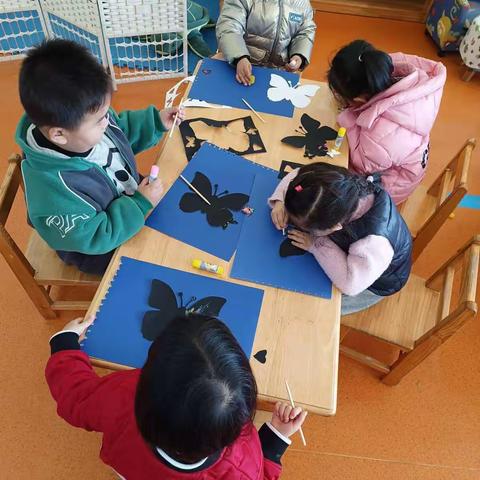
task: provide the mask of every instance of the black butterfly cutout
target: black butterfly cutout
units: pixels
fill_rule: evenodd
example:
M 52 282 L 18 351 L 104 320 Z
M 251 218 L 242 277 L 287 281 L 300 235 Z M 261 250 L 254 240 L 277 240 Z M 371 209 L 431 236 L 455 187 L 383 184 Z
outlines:
M 305 164 L 283 160 L 281 164 L 277 178 L 282 179 L 287 175 L 297 168 L 301 168 Z
M 279 253 L 280 257 L 285 258 L 285 257 L 294 256 L 305 255 L 306 251 L 292 244 L 291 240 L 289 238 L 285 238 L 280 245 L 279 249 Z
M 210 202 L 210 206 L 196 193 L 185 193 L 180 200 L 179 207 L 183 212 L 190 213 L 200 211 L 206 215 L 209 225 L 216 227 L 221 226 L 224 230 L 231 224 L 237 224 L 238 222 L 234 220 L 231 210 L 235 211 L 239 211 L 246 205 L 249 200 L 249 195 L 241 193 L 230 193 L 226 191 L 217 194 L 218 187 L 215 183 L 213 194 L 211 183 L 207 176 L 197 171 L 191 184 Z
M 217 317 L 227 300 L 225 298 L 213 296 L 206 297 L 197 301 L 196 297 L 191 297 L 189 301 L 184 305 L 182 292 L 177 292 L 180 302 L 180 306 L 178 306 L 176 295 L 168 284 L 155 278 L 152 282 L 150 295 L 148 301 L 149 306 L 156 309 L 146 312 L 143 318 L 141 330 L 143 337 L 147 340 L 151 341 L 155 340 L 168 324 L 177 316 L 184 316 L 193 313 L 209 316 Z
M 317 156 L 326 156 L 328 149 L 326 145 L 326 140 L 335 140 L 337 136 L 337 132 L 329 126 L 321 126 L 321 122 L 314 119 L 307 114 L 303 114 L 301 118 L 301 125 L 296 132 L 302 134 L 299 136 L 288 136 L 282 139 L 282 142 L 297 148 L 305 147 L 304 156 L 311 159 Z

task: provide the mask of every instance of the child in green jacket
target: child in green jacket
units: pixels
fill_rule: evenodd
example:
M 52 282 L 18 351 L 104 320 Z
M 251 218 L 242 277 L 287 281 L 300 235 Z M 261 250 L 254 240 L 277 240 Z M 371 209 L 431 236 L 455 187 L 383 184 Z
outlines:
M 171 128 L 178 110 L 178 123 L 184 118 L 184 112 L 174 108 L 159 111 L 153 105 L 144 110 L 122 112 L 117 115 L 110 107 L 112 88 L 111 79 L 95 58 L 83 47 L 73 42 L 55 39 L 30 50 L 21 67 L 19 83 L 20 97 L 26 113 L 19 122 L 15 139 L 25 153 L 22 168 L 29 221 L 41 236 L 59 255 L 66 263 L 75 265 L 86 273 L 103 274 L 115 249 L 132 237 L 143 227 L 146 214 L 159 203 L 163 190 L 161 181 L 148 183 L 148 179 L 140 179 L 134 155 L 157 144 L 163 132 Z

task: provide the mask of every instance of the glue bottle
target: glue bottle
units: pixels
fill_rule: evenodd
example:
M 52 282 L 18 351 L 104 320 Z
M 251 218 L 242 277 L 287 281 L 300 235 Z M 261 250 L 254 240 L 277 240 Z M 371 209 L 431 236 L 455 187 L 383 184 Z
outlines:
M 202 270 L 222 276 L 224 273 L 224 268 L 221 266 L 203 261 L 199 259 L 194 259 L 192 262 L 192 266 L 195 268 Z
M 344 139 L 345 133 L 346 135 L 346 130 L 344 127 L 340 127 L 337 133 L 337 137 L 336 137 L 334 146 L 334 150 L 338 151 L 340 148 Z

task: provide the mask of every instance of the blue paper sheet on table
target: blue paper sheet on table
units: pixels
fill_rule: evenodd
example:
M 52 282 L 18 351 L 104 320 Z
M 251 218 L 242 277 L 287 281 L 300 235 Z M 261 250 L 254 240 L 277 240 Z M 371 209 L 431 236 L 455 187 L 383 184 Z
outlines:
M 202 198 L 192 191 L 182 179 L 178 178 L 147 220 L 146 225 L 225 260 L 230 260 L 235 250 L 245 215 L 240 211 L 249 201 L 249 197 L 256 172 L 265 170 L 265 168 L 239 156 L 208 143 L 204 143 L 181 174 L 200 191 L 211 204 L 207 204 Z
M 263 297 L 263 291 L 258 289 L 218 280 L 136 260 L 122 256 L 120 266 L 108 292 L 97 314 L 94 324 L 89 328 L 86 339 L 82 342 L 81 347 L 89 356 L 106 361 L 137 368 L 143 367 L 151 341 L 145 338 L 144 330 L 146 314 L 160 323 L 163 328 L 180 313 L 187 311 L 197 313 L 208 313 L 208 302 L 216 302 L 216 310 L 220 319 L 228 326 L 248 357 L 250 357 Z M 163 294 L 152 299 L 152 287 L 156 284 L 161 284 Z
M 270 101 L 267 96 L 267 91 L 270 86 L 271 73 L 273 73 L 282 77 L 294 86 L 299 82 L 299 75 L 281 70 L 262 67 L 253 66 L 252 72 L 255 77 L 255 83 L 250 86 L 245 86 L 237 82 L 235 76 L 235 69 L 224 60 L 204 59 L 199 69 L 188 96 L 192 99 L 197 99 L 216 104 L 229 106 L 242 109 L 249 109 L 241 99 L 245 99 L 255 111 L 292 118 L 294 111 L 294 106 L 288 99 L 277 102 Z
M 238 244 L 234 262 L 230 275 L 231 277 L 293 291 L 331 299 L 332 286 L 331 282 L 312 254 L 291 247 L 287 237 L 275 228 L 271 220 L 270 211 L 267 201 L 278 184 L 278 172 L 270 171 L 264 171 L 256 176 L 251 194 L 250 205 L 255 209 L 255 213 L 244 223 Z M 280 256 L 280 251 L 287 256 Z

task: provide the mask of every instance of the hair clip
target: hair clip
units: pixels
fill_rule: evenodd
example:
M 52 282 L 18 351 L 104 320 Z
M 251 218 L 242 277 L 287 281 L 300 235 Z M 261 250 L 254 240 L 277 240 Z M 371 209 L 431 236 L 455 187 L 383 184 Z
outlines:
M 359 62 L 363 62 L 362 54 L 361 53 L 358 57 Z
M 300 192 L 304 189 L 303 188 L 300 184 L 294 187 L 294 189 L 298 192 Z

